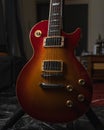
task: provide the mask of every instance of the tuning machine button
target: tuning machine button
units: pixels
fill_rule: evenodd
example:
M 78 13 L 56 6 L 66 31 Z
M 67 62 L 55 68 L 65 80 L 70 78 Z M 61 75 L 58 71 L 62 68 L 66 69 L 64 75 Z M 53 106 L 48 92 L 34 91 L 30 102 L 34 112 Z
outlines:
M 78 96 L 78 100 L 79 102 L 83 102 L 85 100 L 85 96 L 83 94 L 79 94 Z
M 72 108 L 73 107 L 73 103 L 72 100 L 67 100 L 66 105 L 68 108 Z
M 84 83 L 86 83 L 84 79 L 79 79 L 78 82 L 78 84 L 82 86 L 86 84 Z
M 73 86 L 71 85 L 67 85 L 66 87 L 68 91 L 68 92 L 72 92 L 73 90 Z

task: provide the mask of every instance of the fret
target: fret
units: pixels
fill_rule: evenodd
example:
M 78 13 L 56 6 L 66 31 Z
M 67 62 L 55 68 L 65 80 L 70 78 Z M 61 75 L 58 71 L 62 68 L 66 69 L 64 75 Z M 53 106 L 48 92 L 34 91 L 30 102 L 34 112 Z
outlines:
M 50 32 L 54 32 L 58 33 L 59 32 L 60 33 L 59 29 L 61 28 L 58 27 L 51 27 Z
M 50 30 L 50 32 L 60 32 L 57 30 Z
M 60 16 L 60 14 L 58 13 L 52 13 L 53 16 Z
M 50 27 L 51 25 L 54 26 L 52 25 L 56 26 L 59 25 L 60 27 L 60 21 L 56 21 L 50 20 Z M 56 20 L 56 19 L 55 18 L 55 20 Z
M 52 19 L 51 22 L 59 22 L 59 19 Z
M 51 28 L 61 27 L 58 25 L 53 25 L 55 24 L 51 25 Z
M 60 36 L 60 31 L 54 31 L 56 32 L 52 31 L 49 31 L 49 36 Z
M 59 22 L 60 22 L 60 17 L 62 16 L 58 15 L 51 15 L 50 21 L 54 21 L 52 20 Z

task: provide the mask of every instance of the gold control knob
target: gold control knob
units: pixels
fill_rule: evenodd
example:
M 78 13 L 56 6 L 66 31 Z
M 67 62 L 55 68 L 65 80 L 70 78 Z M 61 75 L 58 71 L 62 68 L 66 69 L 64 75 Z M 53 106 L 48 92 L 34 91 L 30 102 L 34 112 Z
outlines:
M 78 96 L 78 100 L 79 102 L 83 102 L 85 99 L 84 95 L 80 94 Z
M 42 33 L 41 30 L 36 30 L 34 34 L 36 38 L 37 37 L 41 37 Z
M 66 105 L 68 106 L 66 107 L 72 108 L 73 106 L 73 102 L 71 100 L 67 100 Z
M 72 92 L 73 90 L 73 86 L 71 85 L 67 85 L 67 87 L 66 87 L 69 92 Z
M 78 84 L 82 86 L 86 84 L 84 83 L 86 83 L 84 79 L 79 79 L 78 82 Z

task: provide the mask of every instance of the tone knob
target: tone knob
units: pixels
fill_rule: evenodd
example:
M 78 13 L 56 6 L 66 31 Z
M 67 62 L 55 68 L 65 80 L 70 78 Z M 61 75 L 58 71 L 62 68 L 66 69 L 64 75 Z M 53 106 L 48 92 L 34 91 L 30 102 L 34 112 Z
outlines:
M 67 85 L 67 87 L 66 87 L 69 92 L 72 92 L 73 90 L 73 86 L 71 85 Z
M 67 100 L 66 105 L 68 106 L 66 107 L 72 108 L 73 107 L 73 103 L 72 100 Z
M 84 83 L 86 83 L 84 79 L 79 79 L 78 82 L 78 84 L 82 86 L 86 84 Z
M 83 94 L 79 94 L 78 97 L 78 101 L 82 102 L 86 99 L 85 98 Z

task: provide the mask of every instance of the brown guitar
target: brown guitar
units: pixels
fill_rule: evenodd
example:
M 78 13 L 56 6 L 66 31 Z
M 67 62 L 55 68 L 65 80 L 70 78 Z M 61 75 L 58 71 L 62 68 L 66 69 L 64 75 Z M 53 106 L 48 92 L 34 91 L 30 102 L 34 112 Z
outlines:
M 18 78 L 17 83 L 17 96 L 19 101 L 25 112 L 34 118 L 42 121 L 51 122 L 67 122 L 72 121 L 83 115 L 89 108 L 92 96 L 92 85 L 90 81 L 89 77 L 85 69 L 77 59 L 74 54 L 74 50 L 78 43 L 80 39 L 81 30 L 78 28 L 72 33 L 68 34 L 62 31 L 62 0 L 50 0 L 49 20 L 42 21 L 38 23 L 31 29 L 30 34 L 30 39 L 34 52 L 33 56 L 23 68 Z

